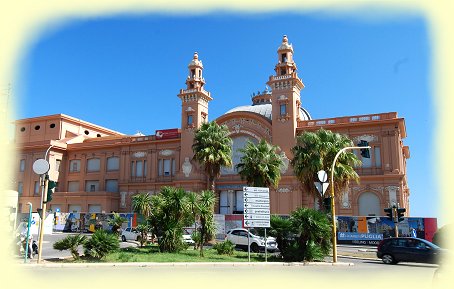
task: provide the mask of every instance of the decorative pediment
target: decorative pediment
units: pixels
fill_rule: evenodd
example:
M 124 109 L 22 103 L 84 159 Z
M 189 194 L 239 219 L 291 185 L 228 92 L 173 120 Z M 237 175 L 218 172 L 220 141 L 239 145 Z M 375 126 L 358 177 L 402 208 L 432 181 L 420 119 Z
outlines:
M 357 136 L 352 139 L 355 145 L 361 141 L 362 140 L 369 142 L 371 142 L 378 141 L 378 137 L 375 135 L 360 135 L 362 136 Z
M 174 154 L 174 152 L 175 151 L 171 150 L 165 149 L 167 150 L 161 150 L 159 153 L 159 155 L 165 156 L 169 156 Z
M 132 156 L 136 158 L 142 158 L 146 156 L 146 152 L 140 151 L 136 152 L 134 152 Z

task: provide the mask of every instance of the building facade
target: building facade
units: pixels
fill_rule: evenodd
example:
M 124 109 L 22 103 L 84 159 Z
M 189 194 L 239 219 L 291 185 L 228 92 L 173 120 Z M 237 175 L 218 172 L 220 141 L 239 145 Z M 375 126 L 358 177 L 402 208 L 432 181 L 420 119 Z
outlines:
M 131 197 L 139 192 L 158 193 L 163 186 L 177 186 L 189 191 L 199 191 L 207 188 L 207 177 L 196 162 L 192 160 L 192 146 L 195 129 L 208 120 L 209 106 L 212 97 L 205 87 L 202 62 L 196 52 L 189 64 L 185 88 L 179 91 L 178 96 L 181 102 L 181 128 L 156 131 L 155 135 L 126 135 L 76 118 L 61 114 L 16 120 L 15 141 L 18 149 L 16 187 L 19 194 L 19 211 L 26 212 L 26 202 L 31 202 L 34 208 L 40 207 L 41 197 L 39 178 L 32 170 L 33 162 L 48 153 L 50 179 L 59 182 L 49 210 L 65 212 L 131 212 Z M 289 162 L 292 157 L 291 149 L 295 144 L 296 136 L 305 131 L 314 131 L 322 128 L 347 135 L 355 144 L 362 140 L 369 141 L 371 158 L 363 158 L 361 167 L 356 168 L 360 178 L 360 184 L 352 183 L 336 200 L 336 210 L 339 215 L 383 215 L 383 209 L 393 203 L 398 203 L 410 213 L 409 197 L 410 193 L 407 182 L 406 161 L 410 156 L 408 147 L 402 143 L 406 136 L 405 121 L 394 112 L 314 119 L 304 107 L 301 95 L 304 85 L 297 73 L 297 67 L 293 59 L 293 48 L 285 35 L 278 49 L 274 74 L 266 81 L 267 89 L 253 94 L 250 104 L 232 108 L 215 121 L 228 126 L 233 143 L 232 158 L 235 166 L 242 156 L 238 151 L 248 141 L 257 142 L 262 139 L 281 148 L 281 155 L 284 161 L 281 171 L 282 177 L 278 187 L 270 190 L 271 214 L 287 214 L 299 207 L 314 207 L 318 204 L 311 196 L 302 190 Z M 243 210 L 242 188 L 245 184 L 233 167 L 222 169 L 221 176 L 216 182 L 216 193 L 219 199 L 214 213 L 227 214 L 241 214 Z

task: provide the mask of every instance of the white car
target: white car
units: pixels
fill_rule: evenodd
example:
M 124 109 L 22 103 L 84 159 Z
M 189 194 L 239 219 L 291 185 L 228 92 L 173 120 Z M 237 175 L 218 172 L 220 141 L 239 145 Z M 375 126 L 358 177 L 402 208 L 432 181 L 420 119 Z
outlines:
M 140 232 L 136 230 L 136 228 L 127 227 L 127 228 L 122 230 L 121 235 L 121 239 L 124 243 L 125 242 L 128 240 L 140 241 L 141 234 Z M 147 239 L 150 240 L 152 239 L 151 236 L 152 235 L 148 233 L 147 235 Z
M 183 229 L 183 240 L 186 244 L 190 245 L 194 245 L 195 243 L 195 241 L 193 240 L 191 235 L 189 231 L 185 229 Z
M 246 250 L 248 249 L 248 233 L 247 229 L 241 228 L 234 228 L 236 229 L 229 230 L 226 235 L 225 239 L 230 241 L 235 244 L 237 248 L 240 248 Z M 249 232 L 249 238 L 250 250 L 253 252 L 257 252 L 264 251 L 265 247 L 265 239 L 262 237 L 253 234 L 253 233 Z M 267 237 L 267 240 L 266 244 L 268 252 L 274 252 L 278 251 L 278 247 L 276 241 L 274 237 Z
M 195 243 L 196 242 L 192 239 L 191 235 L 184 234 L 183 236 L 183 240 L 186 244 L 190 245 L 194 245 Z

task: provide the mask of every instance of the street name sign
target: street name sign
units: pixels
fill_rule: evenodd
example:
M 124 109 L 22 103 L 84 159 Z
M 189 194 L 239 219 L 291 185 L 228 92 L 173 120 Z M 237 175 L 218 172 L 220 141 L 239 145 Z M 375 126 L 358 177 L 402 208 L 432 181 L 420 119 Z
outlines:
M 267 204 L 262 204 L 258 203 L 260 204 L 254 203 L 245 203 L 244 206 L 244 208 L 248 209 L 249 208 L 265 209 L 269 209 L 270 208 L 269 203 Z
M 257 187 L 243 187 L 244 212 L 243 219 L 244 219 L 243 223 L 245 227 L 270 227 L 270 207 L 269 192 L 269 188 Z

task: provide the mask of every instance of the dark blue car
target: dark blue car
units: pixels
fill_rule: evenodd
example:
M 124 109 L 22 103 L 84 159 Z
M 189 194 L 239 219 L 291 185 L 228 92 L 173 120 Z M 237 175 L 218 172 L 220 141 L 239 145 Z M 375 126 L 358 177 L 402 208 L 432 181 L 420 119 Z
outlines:
M 440 257 L 445 254 L 445 250 L 426 240 L 418 238 L 402 237 L 398 237 L 396 238 L 388 238 L 381 241 L 377 248 L 377 257 L 381 259 L 386 264 L 396 264 L 399 262 L 412 262 L 423 263 L 438 264 L 440 261 Z

